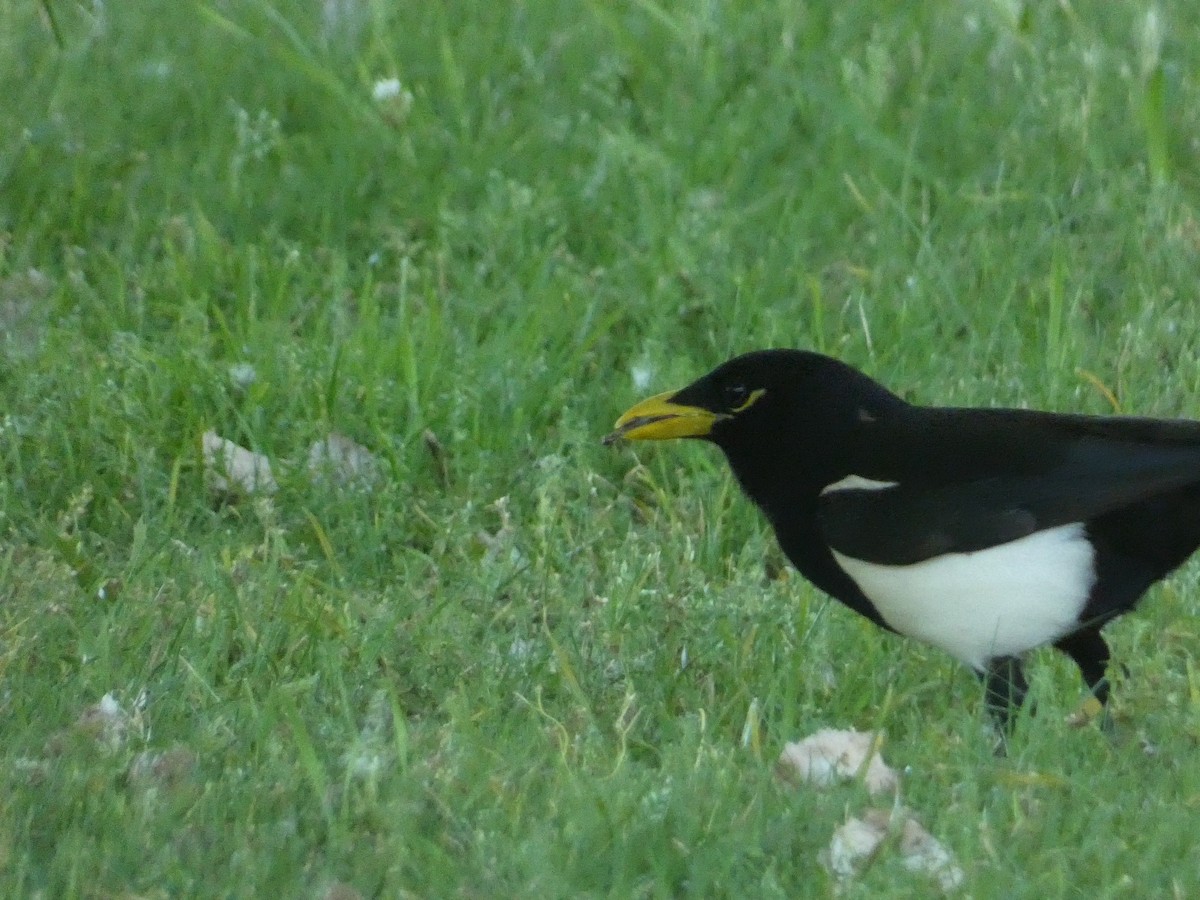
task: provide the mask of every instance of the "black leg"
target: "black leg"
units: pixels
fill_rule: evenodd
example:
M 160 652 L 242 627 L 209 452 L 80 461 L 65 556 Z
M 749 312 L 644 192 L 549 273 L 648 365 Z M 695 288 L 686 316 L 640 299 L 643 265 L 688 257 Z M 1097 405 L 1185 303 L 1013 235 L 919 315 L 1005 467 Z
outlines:
M 1013 723 L 1013 716 L 1023 703 L 1028 687 L 1020 659 L 1012 656 L 994 658 L 988 662 L 987 669 L 983 676 L 987 706 L 1005 734 L 1010 733 Z
M 1107 677 L 1107 670 L 1110 657 L 1110 650 L 1097 625 L 1074 633 L 1056 642 L 1055 646 L 1075 661 L 1089 690 L 1100 705 L 1102 712 L 1099 725 L 1103 731 L 1111 732 L 1113 727 L 1107 704 L 1110 693 L 1110 684 Z M 1083 708 L 1069 719 L 1073 724 L 1083 724 L 1095 718 L 1095 711 L 1088 711 L 1086 702 Z
M 1055 647 L 1073 659 L 1077 664 L 1087 687 L 1101 704 L 1106 704 L 1110 691 L 1110 686 L 1106 676 L 1110 655 L 1110 651 L 1106 641 L 1100 633 L 1099 627 L 1097 626 L 1070 634 L 1056 643 Z

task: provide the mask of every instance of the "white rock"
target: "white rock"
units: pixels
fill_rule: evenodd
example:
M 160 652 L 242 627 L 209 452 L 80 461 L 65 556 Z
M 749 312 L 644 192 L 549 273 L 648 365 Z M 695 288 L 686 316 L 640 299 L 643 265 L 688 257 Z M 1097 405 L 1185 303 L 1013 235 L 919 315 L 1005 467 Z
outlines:
M 278 487 L 271 470 L 270 462 L 265 456 L 255 453 L 221 437 L 211 430 L 202 436 L 203 456 L 206 474 L 213 489 L 221 492 L 274 493 Z
M 899 781 L 897 772 L 885 764 L 878 751 L 879 737 L 873 733 L 845 730 L 823 729 L 809 737 L 786 745 L 777 763 L 776 771 L 785 779 L 792 782 L 805 782 L 823 787 L 861 774 L 870 794 L 898 790 Z
M 378 463 L 375 457 L 368 449 L 342 434 L 334 432 L 324 439 L 313 443 L 309 448 L 308 469 L 315 478 L 328 478 L 334 483 L 343 485 L 355 482 L 367 487 L 377 483 L 379 475 Z

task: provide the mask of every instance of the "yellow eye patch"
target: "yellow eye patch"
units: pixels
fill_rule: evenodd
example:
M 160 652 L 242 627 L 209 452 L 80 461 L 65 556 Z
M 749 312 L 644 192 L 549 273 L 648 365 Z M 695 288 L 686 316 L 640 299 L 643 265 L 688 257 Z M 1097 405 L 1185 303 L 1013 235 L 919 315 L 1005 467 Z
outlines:
M 763 388 L 753 390 L 745 402 L 731 411 L 734 413 L 739 413 L 745 410 L 760 399 L 767 391 Z

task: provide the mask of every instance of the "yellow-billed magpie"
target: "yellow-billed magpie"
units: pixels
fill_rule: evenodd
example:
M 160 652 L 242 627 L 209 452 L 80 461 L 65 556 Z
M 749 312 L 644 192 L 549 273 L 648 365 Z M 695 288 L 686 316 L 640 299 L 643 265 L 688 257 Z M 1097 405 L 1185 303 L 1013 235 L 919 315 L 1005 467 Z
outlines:
M 1149 587 L 1184 562 L 1200 544 L 1200 422 L 1114 416 L 1100 417 L 1011 409 L 942 408 L 911 405 L 856 369 L 825 355 L 795 350 L 763 350 L 736 357 L 683 389 L 649 398 L 623 413 L 606 441 L 700 438 L 720 446 L 745 494 L 765 513 L 787 558 L 818 588 L 882 627 L 941 648 L 976 670 L 985 680 L 988 704 L 1004 724 L 1027 692 L 1020 656 L 1032 648 L 1051 643 L 1074 660 L 1098 701 L 1107 701 L 1109 648 L 1100 631 L 1104 623 L 1134 607 Z

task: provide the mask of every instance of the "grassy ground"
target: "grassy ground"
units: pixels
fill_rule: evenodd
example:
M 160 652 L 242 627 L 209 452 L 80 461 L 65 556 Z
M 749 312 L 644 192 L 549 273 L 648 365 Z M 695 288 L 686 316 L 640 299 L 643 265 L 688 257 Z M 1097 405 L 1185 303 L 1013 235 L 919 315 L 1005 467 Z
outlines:
M 1049 654 L 1034 662 L 1038 717 L 1024 722 L 1006 760 L 993 758 L 975 679 L 939 653 L 881 634 L 784 572 L 777 549 L 713 452 L 703 446 L 600 447 L 598 439 L 632 399 L 680 384 L 737 351 L 779 344 L 835 352 L 919 401 L 1200 416 L 1200 8 L 1196 4 L 942 3 L 671 2 L 590 0 L 387 4 L 371 0 L 96 3 L 49 0 L 0 5 L 0 535 L 0 895 L 60 897 L 827 896 L 836 886 L 816 860 L 834 828 L 867 803 L 862 786 L 795 792 L 771 773 L 782 744 L 826 725 L 887 731 L 886 758 L 905 770 L 904 800 L 958 858 L 970 897 L 1187 897 L 1200 895 L 1200 583 L 1191 566 L 1109 632 L 1130 677 L 1117 679 L 1115 739 L 1063 723 L 1082 695 L 1076 672 Z M 204 479 L 199 436 L 208 428 L 272 458 L 281 486 L 273 498 L 216 503 Z M 338 489 L 304 474 L 307 446 L 336 430 L 377 455 L 382 476 L 371 489 Z M 927 896 L 932 883 L 888 853 L 844 889 L 847 896 Z M 399 91 L 375 99 L 375 82 L 392 77 Z

